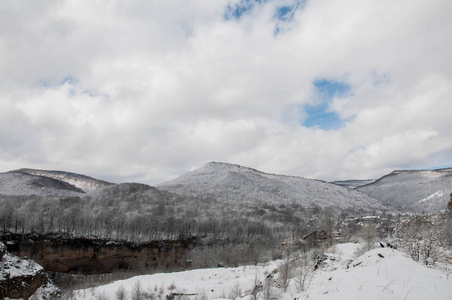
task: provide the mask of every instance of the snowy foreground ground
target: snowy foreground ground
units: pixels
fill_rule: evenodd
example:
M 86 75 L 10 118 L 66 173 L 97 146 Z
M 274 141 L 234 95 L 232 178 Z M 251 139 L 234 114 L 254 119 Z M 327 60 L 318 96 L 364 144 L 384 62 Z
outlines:
M 274 281 L 266 294 L 263 290 L 256 296 L 260 299 L 348 299 L 363 299 L 367 300 L 380 299 L 416 299 L 423 300 L 428 299 L 441 300 L 452 299 L 452 279 L 447 277 L 445 272 L 437 269 L 425 266 L 410 259 L 406 254 L 390 248 L 380 248 L 369 251 L 356 258 L 356 252 L 360 245 L 348 243 L 337 245 L 328 251 L 327 260 L 315 271 L 311 271 L 306 278 L 306 289 L 300 292 L 297 276 L 291 280 L 286 292 L 278 284 L 278 277 L 281 273 L 274 272 L 281 264 L 280 260 L 257 266 L 245 266 L 234 268 L 200 269 L 182 272 L 158 274 L 139 276 L 90 289 L 74 291 L 75 299 L 120 299 L 117 292 L 122 290 L 126 299 L 134 299 L 134 294 L 139 290 L 154 299 L 164 299 L 172 293 L 194 294 L 179 299 L 252 299 L 251 293 L 256 282 L 265 282 L 267 275 L 272 274 Z

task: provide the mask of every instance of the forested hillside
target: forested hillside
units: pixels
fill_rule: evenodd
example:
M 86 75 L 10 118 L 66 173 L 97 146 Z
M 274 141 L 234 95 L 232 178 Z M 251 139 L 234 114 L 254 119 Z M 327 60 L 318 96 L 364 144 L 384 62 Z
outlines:
M 60 234 L 76 237 L 96 238 L 138 242 L 181 239 L 197 236 L 205 243 L 231 242 L 236 243 L 255 241 L 273 244 L 281 240 L 290 231 L 302 236 L 312 231 L 320 224 L 325 211 L 335 217 L 380 212 L 385 208 L 378 201 L 351 189 L 319 181 L 286 176 L 267 174 L 241 166 L 218 163 L 211 163 L 195 171 L 184 175 L 172 182 L 163 184 L 157 188 L 142 184 L 131 183 L 113 184 L 86 176 L 65 172 L 24 169 L 0 174 L 0 201 L 3 208 L 0 214 L 0 224 L 3 232 L 49 234 Z
M 371 183 L 357 187 L 357 190 L 367 194 L 379 200 L 387 205 L 406 211 L 417 213 L 437 213 L 446 209 L 446 205 L 449 200 L 449 196 L 452 191 L 452 169 L 439 169 L 436 170 L 395 171 Z

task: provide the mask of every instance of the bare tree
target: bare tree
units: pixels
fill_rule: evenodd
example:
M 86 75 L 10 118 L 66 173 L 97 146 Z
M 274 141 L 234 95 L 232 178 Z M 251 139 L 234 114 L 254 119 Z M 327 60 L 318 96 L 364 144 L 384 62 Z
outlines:
M 286 240 L 283 244 L 283 260 L 280 264 L 278 268 L 279 274 L 279 282 L 285 292 L 287 290 L 289 283 L 289 279 L 291 278 L 292 262 L 292 254 L 294 246 L 294 241 L 293 234 L 291 238 Z
M 141 281 L 139 279 L 135 284 L 132 291 L 132 299 L 135 300 L 142 300 L 143 298 L 143 290 L 141 285 Z
M 377 236 L 377 229 L 375 224 L 371 222 L 366 222 L 362 227 L 360 231 L 360 236 L 363 240 L 364 242 L 364 246 L 365 250 L 369 250 L 373 248 L 374 246 L 375 240 Z
M 332 246 L 333 242 L 333 231 L 335 226 L 335 222 L 334 215 L 332 211 L 328 209 L 329 210 L 326 210 L 321 221 L 320 228 L 321 229 L 327 232 L 327 237 L 328 245 Z
M 117 290 L 115 294 L 116 295 L 116 299 L 119 300 L 125 300 L 126 298 L 126 292 L 123 286 L 121 285 Z
M 448 202 L 448 206 L 447 204 L 449 218 L 452 218 L 452 192 L 450 195 L 450 201 Z
M 258 300 L 260 294 L 262 290 L 262 284 L 259 279 L 256 273 L 254 284 L 253 288 L 251 292 L 251 299 L 254 300 Z
M 279 277 L 278 277 L 280 285 L 281 285 L 284 291 L 286 291 L 288 287 L 289 283 L 291 268 L 291 264 L 290 260 L 286 258 L 280 265 L 278 269 L 279 269 Z
M 264 300 L 270 300 L 275 297 L 274 296 L 275 292 L 274 287 L 274 280 L 270 273 L 265 279 L 263 284 L 262 291 L 262 296 Z
M 295 283 L 296 287 L 299 292 L 303 291 L 308 287 L 311 277 L 312 279 L 313 273 L 314 263 L 309 260 L 309 256 L 305 253 L 304 255 L 298 258 L 298 267 L 296 273 L 295 279 Z
M 242 293 L 240 286 L 240 282 L 237 281 L 232 289 L 229 294 L 229 299 L 235 300 L 233 299 L 239 298 L 241 297 L 241 293 Z

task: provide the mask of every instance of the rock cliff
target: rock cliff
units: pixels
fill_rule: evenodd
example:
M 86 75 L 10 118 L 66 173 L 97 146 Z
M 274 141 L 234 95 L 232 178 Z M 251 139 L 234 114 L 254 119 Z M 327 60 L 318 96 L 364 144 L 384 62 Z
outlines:
M 78 238 L 74 239 L 66 239 L 55 236 L 9 235 L 9 250 L 13 253 L 22 257 L 26 256 L 36 261 L 44 267 L 46 271 L 82 274 L 94 274 L 109 273 L 119 269 L 128 270 L 149 270 L 153 269 L 166 270 L 173 268 L 183 267 L 186 262 L 189 248 L 191 241 L 159 241 L 140 244 L 136 244 Z

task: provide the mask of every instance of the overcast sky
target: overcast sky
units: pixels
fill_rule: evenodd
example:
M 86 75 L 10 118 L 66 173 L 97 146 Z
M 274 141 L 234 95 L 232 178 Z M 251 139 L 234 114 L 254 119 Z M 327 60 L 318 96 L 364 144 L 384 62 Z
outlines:
M 0 1 L 0 172 L 24 167 L 75 172 L 114 182 L 137 182 L 156 184 L 173 178 L 210 161 L 236 163 L 266 172 L 329 180 L 378 178 L 396 169 L 438 168 L 452 166 L 452 1 L 446 0 L 272 0 L 230 0 L 100 1 Z

